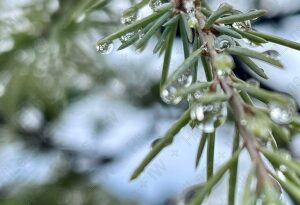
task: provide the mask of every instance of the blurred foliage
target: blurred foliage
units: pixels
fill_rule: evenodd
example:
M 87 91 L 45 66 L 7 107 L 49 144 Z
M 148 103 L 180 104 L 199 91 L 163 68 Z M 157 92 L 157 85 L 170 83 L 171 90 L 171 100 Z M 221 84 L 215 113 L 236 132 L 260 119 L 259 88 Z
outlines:
M 21 141 L 25 143 L 27 149 L 54 151 L 59 152 L 63 151 L 51 142 L 48 129 L 72 100 L 87 94 L 98 86 L 104 84 L 115 75 L 106 63 L 105 58 L 96 54 L 94 42 L 99 36 L 108 34 L 114 28 L 120 24 L 118 16 L 110 9 L 109 0 L 38 0 L 24 1 L 14 0 L 12 1 L 0 1 L 0 117 L 1 142 Z M 0 187 L 0 203 L 5 205 L 38 204 L 52 205 L 61 204 L 85 204 L 89 205 L 98 204 L 125 204 L 106 193 L 100 188 L 91 184 L 85 174 L 71 173 L 45 185 L 27 185 L 21 188 L 16 184 L 6 187 Z M 70 154 L 66 152 L 62 154 Z
M 93 39 L 99 32 L 94 29 L 97 24 L 97 29 L 105 32 L 116 25 L 119 20 L 115 18 L 115 14 L 106 7 L 109 1 L 98 0 L 80 1 L 55 1 L 34 0 L 27 2 L 17 1 L 10 5 L 3 2 L 0 6 L 1 15 L 0 18 L 0 36 L 2 44 L 2 48 L 0 52 L 0 62 L 1 66 L 0 77 L 0 114 L 3 121 L 8 122 L 12 125 L 16 124 L 16 115 L 21 108 L 28 105 L 32 105 L 42 112 L 46 121 L 52 120 L 56 118 L 69 100 L 76 96 L 80 95 L 98 83 L 104 83 L 106 74 L 110 72 L 101 68 L 106 67 L 104 58 L 95 58 L 95 53 L 92 46 L 94 44 L 87 45 L 83 44 L 83 40 L 88 38 Z M 101 21 L 108 18 L 110 22 L 105 21 Z
M 16 193 L 7 198 L 2 200 L 0 196 L 0 203 L 3 205 L 63 205 L 75 205 L 79 204 L 90 205 L 125 205 L 129 204 L 133 205 L 134 203 L 121 202 L 110 195 L 97 186 L 88 183 L 88 179 L 74 173 L 69 173 L 69 174 L 60 179 L 53 183 L 41 186 L 37 186 L 27 187 L 26 190 L 21 192 L 15 191 Z M 5 194 L 5 190 L 2 194 Z

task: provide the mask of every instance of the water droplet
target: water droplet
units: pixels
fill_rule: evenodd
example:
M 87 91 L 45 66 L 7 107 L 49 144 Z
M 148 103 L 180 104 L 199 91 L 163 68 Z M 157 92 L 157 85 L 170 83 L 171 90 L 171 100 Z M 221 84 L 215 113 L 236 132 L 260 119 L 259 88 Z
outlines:
M 273 121 L 279 124 L 287 124 L 291 121 L 293 117 L 295 112 L 296 112 L 295 104 L 296 103 L 292 102 L 287 105 L 280 105 L 276 103 L 272 103 L 269 105 L 270 109 L 270 116 Z
M 232 57 L 229 55 L 223 54 L 219 54 L 214 58 L 213 63 L 215 67 L 217 70 L 217 74 L 220 76 L 226 75 L 230 74 L 234 66 L 234 62 Z
M 261 86 L 260 85 L 260 82 L 255 79 L 251 78 L 252 79 L 248 79 L 246 82 L 251 85 L 257 87 Z
M 163 138 L 158 138 L 154 140 L 153 140 L 151 144 L 151 148 L 154 148 L 155 145 L 159 143 L 162 139 Z
M 242 22 L 234 22 L 232 25 L 232 27 L 240 30 L 248 30 L 252 29 L 251 21 L 249 20 Z
M 198 90 L 193 93 L 195 94 L 193 94 L 195 99 L 200 99 L 203 95 L 203 93 L 199 90 Z
M 100 45 L 97 45 L 96 50 L 102 54 L 106 54 L 104 55 L 111 53 L 113 49 L 113 43 L 111 42 L 107 42 Z
M 75 23 L 80 23 L 86 18 L 86 14 L 84 13 L 83 13 L 77 17 L 75 21 Z
M 279 57 L 280 55 L 278 51 L 274 50 L 270 49 L 272 50 L 267 50 L 262 53 L 274 59 L 279 60 Z
M 142 39 L 143 38 L 145 34 L 142 29 L 139 29 L 138 31 L 139 39 Z
M 223 49 L 228 48 L 232 46 L 235 46 L 236 44 L 233 38 L 229 36 L 225 35 L 222 35 L 218 37 L 215 40 L 214 45 L 216 49 Z
M 136 12 L 134 12 L 128 15 L 122 15 L 121 19 L 121 23 L 124 24 L 128 25 L 129 24 L 133 23 L 134 22 L 138 19 L 138 13 Z
M 221 103 L 217 103 L 215 104 L 220 104 L 220 109 L 219 107 L 218 111 L 215 105 L 214 108 L 213 112 L 218 113 L 216 114 L 217 116 L 217 120 L 216 118 L 215 126 L 218 127 L 225 123 L 225 122 L 227 118 L 228 112 L 227 107 L 227 103 L 225 102 Z
M 202 121 L 204 118 L 204 107 L 201 105 L 197 105 L 195 108 L 196 118 L 198 121 Z
M 246 126 L 248 123 L 249 122 L 245 119 L 242 119 L 240 122 L 242 126 Z
M 287 171 L 287 167 L 284 165 L 280 165 L 279 167 L 280 171 L 285 172 Z
M 215 130 L 215 126 L 214 126 L 216 118 L 215 120 L 215 117 L 212 117 L 210 118 L 204 123 L 203 128 L 203 132 L 206 133 L 213 133 Z
M 126 42 L 130 39 L 135 35 L 135 32 L 130 32 L 126 34 L 121 36 L 119 39 L 121 42 L 121 43 L 125 43 Z
M 193 97 L 192 94 L 188 94 L 187 96 L 187 100 L 188 102 L 192 102 L 193 101 Z M 0 96 L 1 96 L 1 95 L 0 94 Z
M 17 115 L 17 122 L 22 129 L 28 132 L 35 132 L 39 130 L 41 128 L 44 121 L 44 117 L 41 111 L 41 110 L 34 106 L 30 105 L 21 109 Z
M 178 79 L 179 86 L 182 87 L 188 87 L 192 84 L 193 80 L 193 78 L 191 70 L 189 70 L 187 71 L 181 75 Z
M 172 86 L 168 86 L 167 88 L 163 89 L 161 93 L 161 97 L 164 102 L 168 104 L 179 104 L 177 103 L 181 102 L 182 98 L 181 96 L 176 96 L 175 94 L 177 90 L 176 87 Z
M 160 6 L 162 5 L 162 1 L 160 0 L 150 0 L 149 4 L 150 8 L 154 11 Z
M 190 12 L 189 14 L 188 23 L 189 27 L 192 28 L 196 28 L 198 24 L 198 21 L 195 16 L 194 12 Z

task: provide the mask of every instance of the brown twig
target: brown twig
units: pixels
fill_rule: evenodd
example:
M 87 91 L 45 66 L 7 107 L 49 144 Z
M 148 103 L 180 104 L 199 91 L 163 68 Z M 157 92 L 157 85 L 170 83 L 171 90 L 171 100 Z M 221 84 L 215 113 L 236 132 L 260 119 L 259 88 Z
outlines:
M 220 84 L 224 92 L 230 97 L 229 104 L 233 112 L 236 123 L 240 133 L 244 140 L 244 145 L 248 151 L 249 154 L 252 161 L 256 166 L 257 180 L 257 192 L 260 193 L 264 185 L 267 181 L 269 177 L 267 169 L 265 166 L 257 148 L 258 146 L 254 136 L 248 130 L 243 122 L 245 122 L 245 116 L 246 116 L 244 108 L 244 103 L 237 92 L 233 88 L 231 85 L 232 83 L 231 79 L 227 77 L 222 78 L 217 75 L 216 69 L 213 65 L 213 60 L 218 54 L 214 47 L 214 34 L 208 29 L 204 29 L 205 22 L 206 18 L 201 12 L 201 8 L 200 7 L 201 5 L 198 0 L 194 1 L 195 11 L 195 15 L 198 21 L 198 26 L 197 31 L 199 36 L 201 40 L 207 47 L 207 51 L 210 57 L 210 62 L 215 81 Z M 180 0 L 183 2 L 188 0 Z

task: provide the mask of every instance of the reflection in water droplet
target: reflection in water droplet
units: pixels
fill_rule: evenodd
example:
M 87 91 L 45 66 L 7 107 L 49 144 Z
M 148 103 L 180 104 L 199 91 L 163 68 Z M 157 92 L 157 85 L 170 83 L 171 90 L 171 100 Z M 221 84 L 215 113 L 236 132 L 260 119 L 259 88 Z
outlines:
M 128 15 L 123 15 L 121 18 L 121 22 L 122 24 L 126 24 L 126 25 L 130 24 L 134 22 L 138 19 L 138 13 L 136 12 L 134 12 Z
M 86 18 L 86 14 L 84 13 L 83 13 L 77 17 L 75 21 L 75 23 L 80 23 Z
M 121 43 L 125 43 L 126 42 L 130 39 L 135 35 L 135 32 L 130 32 L 126 34 L 121 36 L 119 39 L 120 39 Z
M 189 14 L 188 21 L 188 26 L 191 28 L 197 28 L 198 22 L 197 18 L 195 17 L 195 13 L 194 12 L 190 12 Z
M 17 115 L 17 122 L 22 129 L 28 132 L 35 132 L 39 130 L 41 128 L 44 121 L 44 117 L 42 113 L 37 107 L 33 106 L 27 106 L 23 108 L 22 108 Z
M 200 90 L 198 90 L 193 94 L 195 95 L 193 95 L 196 100 L 201 98 L 203 94 Z
M 275 103 L 271 103 L 269 106 L 270 110 L 270 116 L 273 121 L 279 124 L 288 124 L 292 119 L 296 110 L 295 104 L 292 100 L 289 104 L 285 105 L 280 105 Z
M 274 59 L 279 60 L 279 57 L 280 55 L 278 51 L 274 50 L 270 49 L 272 50 L 267 50 L 262 53 Z
M 241 30 L 251 30 L 252 28 L 251 21 L 249 20 L 242 22 L 234 22 L 232 25 L 233 28 Z
M 152 10 L 155 11 L 156 9 L 157 8 L 162 5 L 162 1 L 160 0 L 150 0 L 149 5 Z
M 102 54 L 108 54 L 112 52 L 113 48 L 113 43 L 111 42 L 106 42 L 100 45 L 97 45 L 96 50 Z
M 242 126 L 246 126 L 248 123 L 246 119 L 242 119 L 240 122 Z
M 161 94 L 160 94 L 163 101 L 168 104 L 179 104 L 177 103 L 181 102 L 182 98 L 181 96 L 175 96 L 175 94 L 177 90 L 174 86 L 168 86 L 168 87 L 162 90 Z
M 193 80 L 192 72 L 193 71 L 189 70 L 187 71 L 181 75 L 178 79 L 178 83 L 179 85 L 177 86 L 184 87 L 188 87 L 192 84 Z
M 219 54 L 213 59 L 213 63 L 215 67 L 217 70 L 217 74 L 220 76 L 229 75 L 231 72 L 234 66 L 234 62 L 232 57 L 230 55 L 224 54 Z
M 145 34 L 142 29 L 139 29 L 138 31 L 139 39 L 142 39 L 143 38 Z
M 223 49 L 228 48 L 232 46 L 235 46 L 236 44 L 236 43 L 232 37 L 226 35 L 222 35 L 220 36 L 219 36 L 215 39 L 214 46 L 217 49 Z
M 251 78 L 252 79 L 248 79 L 246 82 L 251 85 L 257 87 L 261 86 L 260 85 L 260 82 L 255 79 Z
M 203 125 L 203 132 L 206 133 L 213 133 L 215 131 L 215 127 L 214 124 L 216 119 L 214 118 L 216 117 L 212 117 L 206 121 Z

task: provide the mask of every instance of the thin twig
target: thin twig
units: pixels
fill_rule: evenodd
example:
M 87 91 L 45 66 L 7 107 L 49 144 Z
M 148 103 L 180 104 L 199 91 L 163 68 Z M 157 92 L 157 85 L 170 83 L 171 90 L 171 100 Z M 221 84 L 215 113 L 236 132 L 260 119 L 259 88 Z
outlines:
M 224 92 L 230 97 L 229 104 L 233 112 L 236 123 L 239 131 L 244 140 L 244 144 L 247 149 L 249 154 L 252 161 L 256 166 L 256 171 L 258 180 L 257 181 L 257 192 L 260 193 L 265 183 L 269 176 L 266 168 L 264 164 L 257 148 L 257 143 L 252 133 L 248 131 L 246 127 L 243 123 L 245 119 L 245 115 L 244 104 L 238 93 L 235 92 L 232 86 L 232 82 L 230 78 L 226 77 L 222 78 L 217 75 L 216 68 L 215 69 L 212 63 L 214 59 L 218 54 L 214 47 L 214 34 L 208 29 L 204 29 L 205 22 L 206 18 L 201 12 L 200 5 L 197 0 L 194 4 L 195 8 L 195 14 L 198 21 L 198 25 L 197 30 L 199 36 L 202 42 L 207 45 L 207 51 L 210 58 L 210 62 L 212 69 L 215 81 L 220 84 Z M 188 0 L 181 0 L 186 1 Z

